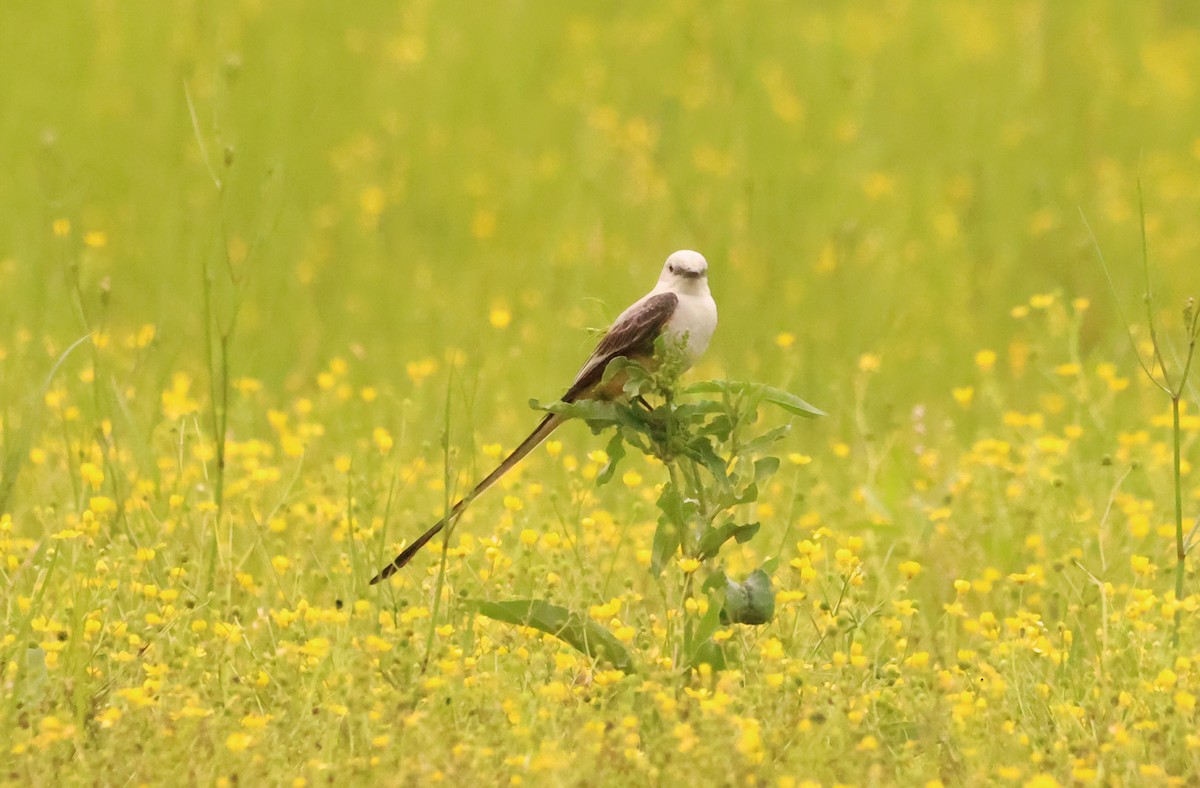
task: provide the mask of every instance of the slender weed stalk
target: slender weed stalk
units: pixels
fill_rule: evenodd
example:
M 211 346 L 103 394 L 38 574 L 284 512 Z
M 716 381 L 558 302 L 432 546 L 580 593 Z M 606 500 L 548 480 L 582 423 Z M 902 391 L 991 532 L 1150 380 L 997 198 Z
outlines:
M 1170 399 L 1172 414 L 1174 511 L 1175 527 L 1175 582 L 1174 592 L 1176 605 L 1173 624 L 1172 644 L 1178 647 L 1182 613 L 1181 603 L 1183 596 L 1187 556 L 1195 544 L 1196 526 L 1185 537 L 1183 508 L 1181 407 L 1195 355 L 1197 342 L 1200 337 L 1200 312 L 1194 297 L 1187 297 L 1183 311 L 1186 348 L 1182 363 L 1176 357 L 1175 370 L 1168 364 L 1155 317 L 1156 305 L 1150 274 L 1144 202 L 1141 187 L 1139 183 L 1139 204 L 1141 228 L 1143 275 L 1145 291 L 1143 297 L 1151 347 L 1151 359 L 1147 363 L 1138 347 L 1134 334 L 1121 306 L 1110 271 L 1093 234 L 1092 239 L 1117 305 L 1134 353 L 1143 372 L 1151 382 Z
M 443 530 L 441 541 L 442 547 L 434 590 L 434 595 L 429 624 L 421 666 L 421 673 L 426 672 L 432 653 L 434 637 L 439 621 L 442 597 L 447 566 L 449 539 L 455 523 L 451 520 Z M 452 424 L 450 399 L 452 387 L 453 370 L 451 370 L 447 380 L 446 402 L 441 442 L 443 453 L 443 517 L 448 516 L 451 511 L 451 504 L 453 497 L 453 478 L 455 470 L 451 455 L 451 428 Z
M 14 492 L 17 480 L 27 462 L 35 426 L 40 421 L 46 395 L 59 371 L 70 355 L 85 342 L 91 340 L 90 332 L 77 339 L 61 353 L 46 376 L 40 388 L 29 398 L 26 415 L 22 420 L 19 428 L 13 428 L 8 417 L 3 420 L 4 455 L 0 469 L 0 513 L 7 513 Z
M 209 424 L 214 443 L 216 468 L 213 483 L 213 502 L 215 506 L 215 519 L 209 544 L 207 574 L 210 592 L 215 581 L 219 552 L 219 540 L 225 512 L 225 478 L 229 396 L 231 387 L 230 366 L 230 348 L 236 329 L 242 301 L 240 293 L 245 281 L 236 273 L 230 253 L 229 236 L 225 220 L 225 207 L 227 196 L 227 184 L 220 176 L 210 157 L 190 92 L 185 83 L 184 90 L 194 134 L 205 166 L 216 190 L 218 222 L 216 237 L 228 282 L 234 290 L 233 302 L 226 320 L 222 320 L 215 305 L 216 273 L 209 253 L 202 254 L 202 295 L 204 318 L 204 349 L 208 374 L 210 399 Z M 223 161 L 226 173 L 233 164 L 232 152 L 227 151 Z

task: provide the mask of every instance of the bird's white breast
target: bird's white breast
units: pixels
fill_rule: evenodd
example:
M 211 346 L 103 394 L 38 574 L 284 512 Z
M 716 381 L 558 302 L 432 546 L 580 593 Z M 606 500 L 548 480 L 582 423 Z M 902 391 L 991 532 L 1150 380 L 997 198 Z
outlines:
M 714 300 L 708 292 L 678 294 L 678 303 L 666 327 L 667 334 L 676 340 L 685 341 L 685 355 L 690 367 L 707 349 L 717 324 L 717 309 Z

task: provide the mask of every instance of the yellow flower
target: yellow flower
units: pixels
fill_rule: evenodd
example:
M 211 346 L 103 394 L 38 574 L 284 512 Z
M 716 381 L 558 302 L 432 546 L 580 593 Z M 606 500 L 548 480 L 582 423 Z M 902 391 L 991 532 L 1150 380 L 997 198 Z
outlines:
M 979 369 L 985 372 L 990 371 L 995 365 L 997 357 L 995 351 L 988 349 L 978 351 L 975 355 L 975 362 Z
M 860 741 L 856 748 L 859 751 L 873 751 L 878 749 L 879 745 L 878 741 L 874 736 L 868 735 Z
M 788 459 L 791 464 L 799 466 L 810 464 L 812 461 L 812 456 L 793 452 L 788 454 Z
M 497 217 L 494 211 L 482 209 L 477 210 L 472 218 L 470 225 L 471 234 L 478 240 L 486 240 L 492 237 L 496 231 L 497 223 Z
M 917 562 L 912 560 L 903 562 L 899 566 L 899 570 L 904 576 L 910 580 L 916 577 L 921 572 L 922 566 Z
M 929 664 L 930 658 L 929 652 L 921 651 L 913 654 L 904 660 L 904 665 L 916 668 L 924 668 Z
M 601 621 L 607 621 L 615 617 L 619 612 L 621 605 L 621 600 L 615 598 L 603 605 L 594 605 L 589 607 L 589 614 L 594 620 Z
M 97 466 L 90 462 L 85 462 L 80 465 L 80 475 L 83 481 L 94 490 L 99 490 L 103 484 L 105 476 L 102 470 Z
M 327 638 L 321 637 L 309 639 L 304 646 L 300 648 L 300 652 L 308 656 L 320 659 L 328 655 L 330 648 L 330 642 Z
M 373 440 L 378 450 L 382 454 L 386 454 L 393 448 L 394 441 L 389 431 L 382 427 L 376 427 L 373 431 Z
M 952 395 L 955 401 L 962 407 L 968 407 L 973 400 L 975 391 L 973 386 L 965 386 L 952 389 Z
M 1130 561 L 1133 572 L 1137 575 L 1147 577 L 1152 577 L 1156 572 L 1158 567 L 1150 561 L 1148 557 L 1136 554 L 1131 556 Z
M 237 753 L 243 752 L 253 744 L 253 739 L 249 734 L 239 731 L 229 734 L 224 745 L 232 752 Z
M 630 470 L 623 475 L 622 480 L 625 485 L 632 488 L 641 485 L 643 481 L 643 477 L 635 471 Z
M 861 372 L 870 373 L 877 371 L 881 364 L 881 358 L 878 354 L 865 353 L 860 356 L 858 362 L 858 367 Z
M 367 652 L 373 654 L 379 654 L 387 652 L 393 648 L 392 643 L 376 635 L 368 635 L 364 641 L 364 645 Z
M 681 558 L 678 560 L 678 564 L 681 570 L 686 574 L 690 574 L 696 571 L 700 565 L 700 561 L 694 558 Z
M 83 237 L 84 244 L 90 248 L 98 249 L 107 246 L 107 236 L 103 231 L 92 230 L 85 233 Z
M 156 327 L 152 324 L 143 324 L 138 330 L 136 334 L 133 338 L 133 345 L 137 348 L 144 348 L 150 345 L 153 341 L 156 335 Z
M 520 534 L 520 542 L 527 547 L 531 547 L 537 543 L 538 539 L 538 532 L 532 529 L 523 529 Z
M 785 349 L 792 347 L 795 341 L 795 336 L 789 332 L 782 332 L 776 336 L 775 342 L 780 348 Z
M 55 236 L 64 237 L 70 233 L 71 229 L 71 223 L 69 219 L 63 218 L 57 218 L 52 223 L 52 231 Z
M 250 714 L 245 716 L 241 720 L 241 726 L 246 729 L 251 730 L 260 730 L 266 727 L 269 722 L 273 719 L 273 715 L 267 714 Z
M 498 306 L 492 308 L 489 313 L 489 322 L 492 327 L 499 329 L 507 328 L 510 325 L 512 317 L 511 312 L 505 307 Z
M 378 186 L 367 186 L 360 194 L 359 199 L 360 208 L 365 216 L 375 218 L 381 215 L 386 207 L 387 200 L 384 190 Z

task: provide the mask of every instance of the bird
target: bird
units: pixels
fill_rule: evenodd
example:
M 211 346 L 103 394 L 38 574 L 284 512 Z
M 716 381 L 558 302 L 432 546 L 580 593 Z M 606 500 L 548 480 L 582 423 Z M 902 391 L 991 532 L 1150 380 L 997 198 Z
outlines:
M 623 394 L 624 376 L 616 375 L 605 381 L 605 369 L 617 358 L 632 359 L 649 368 L 656 366 L 655 354 L 660 336 L 679 347 L 684 369 L 691 366 L 707 349 L 717 324 L 717 308 L 708 284 L 708 264 L 702 253 L 680 249 L 669 256 L 653 289 L 622 312 L 610 326 L 561 398 L 565 404 L 589 399 L 610 400 Z M 409 545 L 369 581 L 372 586 L 383 581 L 408 564 L 419 551 L 474 501 L 545 440 L 566 419 L 563 415 L 547 413 L 528 436 L 442 518 Z

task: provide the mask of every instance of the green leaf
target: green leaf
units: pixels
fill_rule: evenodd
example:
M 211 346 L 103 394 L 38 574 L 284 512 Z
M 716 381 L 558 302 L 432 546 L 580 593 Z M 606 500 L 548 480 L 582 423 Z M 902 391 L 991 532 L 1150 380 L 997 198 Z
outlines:
M 785 424 L 756 437 L 741 446 L 741 453 L 748 455 L 757 455 L 765 453 L 767 449 L 776 443 L 788 434 L 791 430 L 791 424 Z
M 658 575 L 679 549 L 682 539 L 682 532 L 679 526 L 664 516 L 659 518 L 658 523 L 653 539 L 651 569 L 654 574 Z
M 631 399 L 648 391 L 652 388 L 650 373 L 637 361 L 626 357 L 617 357 L 606 365 L 602 378 L 602 384 L 607 384 L 616 379 L 618 375 L 625 374 L 625 380 L 622 389 Z
M 757 484 L 751 481 L 740 493 L 735 490 L 727 492 L 720 496 L 719 501 L 720 506 L 727 509 L 735 506 L 756 502 L 759 492 Z
M 780 463 L 779 457 L 769 456 L 756 460 L 754 464 L 754 477 L 756 483 L 761 484 L 772 476 L 778 470 Z
M 732 522 L 728 522 L 720 526 L 709 529 L 701 539 L 698 548 L 698 556 L 702 561 L 716 556 L 722 547 L 730 538 L 734 538 L 739 543 L 744 543 L 754 536 L 760 528 L 760 523 L 754 523 L 739 525 Z
M 688 668 L 695 668 L 702 664 L 707 664 L 718 671 L 727 669 L 727 662 L 724 651 L 721 646 L 708 639 L 698 643 L 692 654 L 688 664 Z
M 774 387 L 763 386 L 764 400 L 794 415 L 807 418 L 815 418 L 827 415 L 824 411 L 817 408 L 794 394 Z
M 666 484 L 656 504 L 662 513 L 659 519 L 657 528 L 654 535 L 652 549 L 652 571 L 657 575 L 678 550 L 687 526 L 697 509 L 694 502 L 685 501 L 673 484 Z
M 761 394 L 762 400 L 770 403 L 794 415 L 809 418 L 821 417 L 827 414 L 794 394 L 774 387 L 742 381 L 703 381 L 690 385 L 682 391 L 686 394 L 748 394 L 752 395 Z
M 613 477 L 620 461 L 625 455 L 625 444 L 622 433 L 619 429 L 614 434 L 606 449 L 608 460 L 606 464 L 596 477 L 596 485 L 601 486 L 607 484 Z
M 701 430 L 702 434 L 710 435 L 723 442 L 728 440 L 733 430 L 733 423 L 729 416 L 724 413 L 720 413 L 705 424 Z
M 725 621 L 750 625 L 761 625 L 770 622 L 774 617 L 775 597 L 771 576 L 761 568 L 751 573 L 741 584 L 728 579 L 725 591 L 725 604 L 722 617 Z
M 727 472 L 728 464 L 723 458 L 719 456 L 708 438 L 703 436 L 697 436 L 685 443 L 682 448 L 682 454 L 703 466 L 718 481 L 723 484 L 727 482 L 728 476 Z
M 590 428 L 597 433 L 610 426 L 626 427 L 641 432 L 647 432 L 655 427 L 641 408 L 633 408 L 622 403 L 598 400 L 582 400 L 570 403 L 560 401 L 544 406 L 534 399 L 530 399 L 530 407 L 534 409 L 557 414 L 569 419 L 581 419 L 587 422 Z
M 591 658 L 606 660 L 625 673 L 635 673 L 634 663 L 627 649 L 608 631 L 596 623 L 562 607 L 539 600 L 528 599 L 499 602 L 477 601 L 472 603 L 481 615 L 510 624 L 530 627 L 554 636 Z
M 709 606 L 704 616 L 700 621 L 687 648 L 687 667 L 690 669 L 704 663 L 710 664 L 714 669 L 724 669 L 726 665 L 725 655 L 720 646 L 711 640 L 721 621 L 721 615 L 725 602 L 724 596 L 725 576 L 723 572 L 719 571 L 709 577 L 701 588 L 709 596 Z

